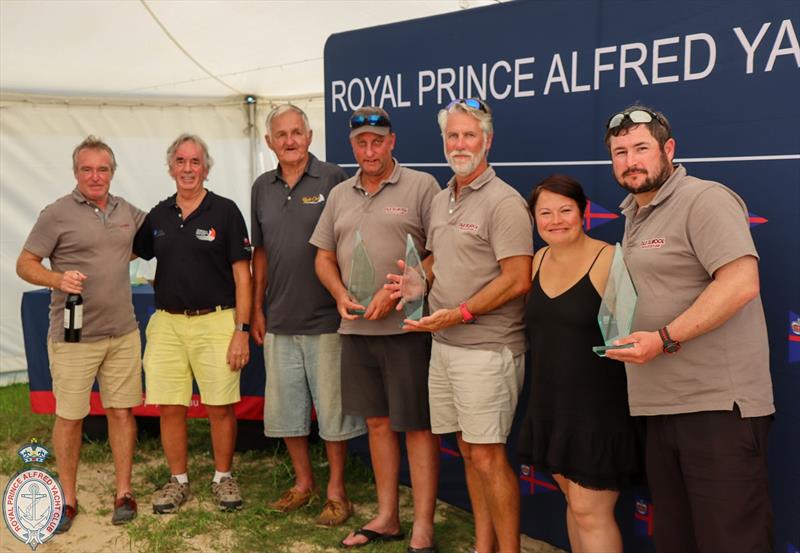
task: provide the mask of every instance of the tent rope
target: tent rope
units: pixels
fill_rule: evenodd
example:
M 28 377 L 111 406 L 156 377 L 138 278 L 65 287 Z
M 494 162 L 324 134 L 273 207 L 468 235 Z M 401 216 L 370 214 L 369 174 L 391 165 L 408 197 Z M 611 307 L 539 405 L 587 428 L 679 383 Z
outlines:
M 244 95 L 245 93 L 235 88 L 222 80 L 216 75 L 207 69 L 188 52 L 167 29 L 152 10 L 145 0 L 140 0 L 140 2 L 156 23 L 180 51 L 202 71 L 218 83 L 239 95 Z

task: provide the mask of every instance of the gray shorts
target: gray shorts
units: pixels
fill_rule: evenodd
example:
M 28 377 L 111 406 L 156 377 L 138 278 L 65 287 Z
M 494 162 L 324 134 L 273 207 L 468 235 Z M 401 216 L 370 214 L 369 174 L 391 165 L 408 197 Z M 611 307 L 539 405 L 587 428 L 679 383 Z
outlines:
M 478 444 L 505 443 L 513 422 L 518 396 L 524 381 L 524 354 L 514 356 L 506 346 L 500 351 L 471 349 L 447 345 L 434 340 L 432 348 L 429 376 L 429 391 L 432 430 L 436 435 L 461 431 L 464 442 Z
M 428 333 L 412 333 L 384 336 L 342 335 L 342 400 L 344 412 L 363 417 L 389 417 L 392 430 L 400 432 L 430 429 L 430 416 L 427 387 L 431 338 Z
M 316 410 L 320 437 L 327 441 L 342 441 L 367 433 L 364 419 L 343 414 L 342 410 L 340 386 L 341 382 L 340 368 L 341 344 L 338 334 L 306 335 L 279 335 L 267 333 L 265 338 L 264 353 L 266 372 L 266 382 L 264 416 L 265 436 L 278 438 L 308 436 L 310 429 L 310 419 L 312 403 Z

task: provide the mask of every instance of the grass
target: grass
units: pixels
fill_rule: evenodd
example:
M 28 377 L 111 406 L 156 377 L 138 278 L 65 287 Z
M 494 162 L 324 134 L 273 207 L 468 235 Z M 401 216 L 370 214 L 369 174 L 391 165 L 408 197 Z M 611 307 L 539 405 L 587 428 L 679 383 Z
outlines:
M 234 470 L 245 500 L 245 508 L 233 513 L 219 512 L 212 499 L 210 480 L 214 468 L 207 420 L 190 419 L 189 424 L 189 473 L 194 498 L 175 515 L 153 515 L 150 511 L 151 494 L 169 478 L 169 472 L 158 438 L 141 433 L 134 462 L 134 491 L 139 499 L 140 515 L 134 522 L 124 527 L 130 540 L 125 550 L 157 553 L 164 552 L 198 551 L 232 552 L 236 551 L 303 552 L 336 551 L 338 542 L 349 530 L 367 522 L 376 512 L 375 496 L 371 469 L 358 459 L 350 458 L 346 470 L 349 496 L 359 507 L 357 514 L 344 528 L 329 529 L 316 527 L 313 523 L 322 506 L 322 500 L 318 499 L 308 506 L 288 515 L 269 509 L 266 505 L 293 484 L 291 464 L 285 450 L 278 442 L 266 450 L 237 453 L 234 460 Z M 0 418 L 3 422 L 0 438 L 0 472 L 9 476 L 24 466 L 16 454 L 17 449 L 34 436 L 49 445 L 53 415 L 31 415 L 28 400 L 28 389 L 24 383 L 0 388 Z M 437 540 L 443 553 L 469 551 L 472 543 L 472 516 L 452 506 L 440 505 L 436 521 Z M 81 462 L 90 465 L 104 465 L 113 470 L 108 444 L 104 441 L 88 441 L 83 444 Z M 312 462 L 317 482 L 323 485 L 327 478 L 327 464 L 321 442 L 312 446 Z M 403 541 L 364 548 L 364 552 L 405 553 L 407 542 Z M 412 516 L 411 495 L 405 491 L 401 496 L 401 518 L 408 532 Z M 95 512 L 105 518 L 111 513 L 107 507 Z M 52 457 L 45 466 L 55 473 Z

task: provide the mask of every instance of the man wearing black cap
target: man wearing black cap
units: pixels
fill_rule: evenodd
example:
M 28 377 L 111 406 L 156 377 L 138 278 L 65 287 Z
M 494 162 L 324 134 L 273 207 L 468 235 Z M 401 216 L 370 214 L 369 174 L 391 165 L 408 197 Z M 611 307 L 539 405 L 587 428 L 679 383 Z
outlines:
M 424 252 L 429 223 L 431 202 L 440 189 L 433 176 L 403 167 L 391 156 L 396 140 L 388 114 L 382 108 L 366 107 L 355 111 L 350 120 L 350 140 L 359 169 L 355 175 L 332 190 L 310 242 L 317 247 L 316 271 L 321 281 L 335 299 L 342 321 L 338 331 L 342 336 L 342 405 L 344 413 L 365 418 L 368 426 L 370 449 L 378 496 L 378 515 L 345 538 L 341 546 L 354 547 L 370 542 L 402 540 L 406 537 L 400 525 L 398 502 L 398 479 L 400 452 L 397 432 L 405 432 L 414 498 L 414 522 L 408 551 L 415 553 L 435 552 L 433 522 L 438 476 L 438 442 L 431 432 L 427 385 L 431 341 L 429 335 L 405 332 L 401 328 L 403 316 L 394 309 L 397 303 L 383 287 L 386 274 L 396 271 L 396 260 L 405 256 L 406 235 L 411 236 L 418 251 Z M 372 293 L 358 299 L 348 290 L 357 240 L 366 252 L 372 267 Z

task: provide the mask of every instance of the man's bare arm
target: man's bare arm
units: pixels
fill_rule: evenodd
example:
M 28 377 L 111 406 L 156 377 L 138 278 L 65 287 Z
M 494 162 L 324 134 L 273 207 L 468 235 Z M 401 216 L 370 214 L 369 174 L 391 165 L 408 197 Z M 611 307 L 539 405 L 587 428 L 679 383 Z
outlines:
M 38 256 L 27 250 L 23 249 L 18 258 L 16 265 L 16 271 L 19 277 L 32 284 L 60 290 L 67 293 L 81 293 L 83 288 L 82 283 L 88 276 L 76 270 L 68 270 L 63 273 L 58 272 L 48 269 L 42 264 L 43 258 Z

